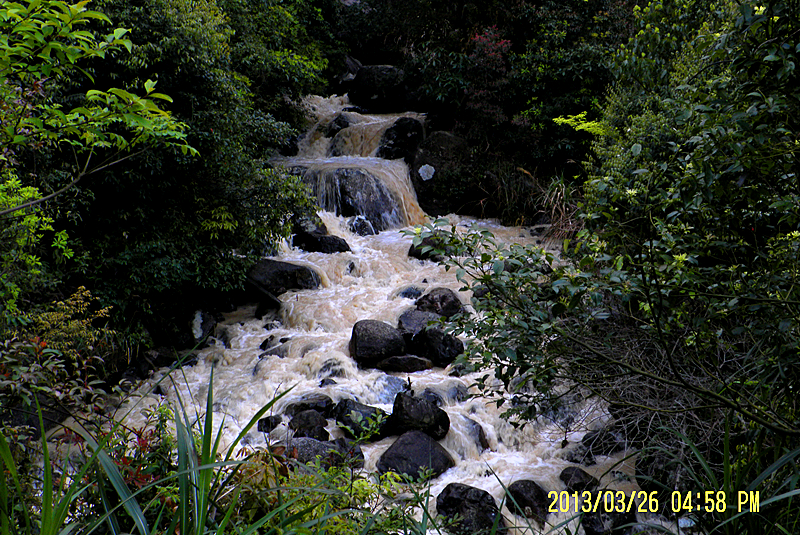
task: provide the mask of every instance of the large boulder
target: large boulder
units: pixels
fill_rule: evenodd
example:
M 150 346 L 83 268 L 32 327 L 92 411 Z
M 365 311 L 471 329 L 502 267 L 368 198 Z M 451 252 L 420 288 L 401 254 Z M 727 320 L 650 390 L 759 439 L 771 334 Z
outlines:
M 458 296 L 454 291 L 448 288 L 438 287 L 432 290 L 418 299 L 415 304 L 418 310 L 435 313 L 449 318 L 463 310 L 463 305 Z
M 318 204 L 322 209 L 345 217 L 362 216 L 370 223 L 374 231 L 379 232 L 391 228 L 399 228 L 407 224 L 400 203 L 383 183 L 375 176 L 363 169 L 355 168 L 334 168 L 312 169 L 301 166 L 296 166 L 289 169 L 292 174 L 299 175 L 311 187 Z
M 262 308 L 275 309 L 280 307 L 280 300 L 276 297 L 290 290 L 317 289 L 321 283 L 321 278 L 317 272 L 308 267 L 270 259 L 261 259 L 251 268 L 246 277 L 246 281 L 254 289 L 258 300 L 261 304 Z
M 324 223 L 318 218 L 303 217 L 298 219 L 295 223 L 293 227 L 294 236 L 292 242 L 294 246 L 308 252 L 319 252 L 327 254 L 341 252 L 347 252 L 351 250 L 348 244 L 343 238 L 334 235 L 330 235 L 328 230 Z
M 493 497 L 487 491 L 459 483 L 449 483 L 436 499 L 436 506 L 438 514 L 453 522 L 448 527 L 456 535 L 487 535 L 507 532 L 506 526 Z
M 387 159 L 398 159 L 402 158 L 409 162 L 423 138 L 424 132 L 422 123 L 417 119 L 406 117 L 401 117 L 395 121 L 393 125 L 384 131 L 376 155 L 377 157 Z
M 355 443 L 341 439 L 333 441 L 322 441 L 306 437 L 293 438 L 286 443 L 287 456 L 305 464 L 314 462 L 318 460 L 322 466 L 328 467 L 333 466 L 351 466 L 357 468 L 363 467 L 364 457 L 360 447 Z
M 289 422 L 289 428 L 293 430 L 295 438 L 306 437 L 313 438 L 322 441 L 326 441 L 330 440 L 330 436 L 325 428 L 327 421 L 325 417 L 314 409 L 309 409 L 297 413 Z
M 362 320 L 355 323 L 349 343 L 350 356 L 361 366 L 368 368 L 374 367 L 381 361 L 393 356 L 405 354 L 405 343 L 400 332 L 389 324 L 376 320 Z
M 332 411 L 332 415 L 336 420 L 345 434 L 351 438 L 360 439 L 367 437 L 367 440 L 374 441 L 385 437 L 384 428 L 389 415 L 383 410 L 348 399 L 344 399 L 337 404 Z
M 405 110 L 405 98 L 406 90 L 403 83 L 405 78 L 404 72 L 395 66 L 387 65 L 361 65 L 352 80 L 347 85 L 349 99 L 352 104 L 376 113 Z
M 387 372 L 406 373 L 412 373 L 427 370 L 433 368 L 434 364 L 430 359 L 415 355 L 403 355 L 390 357 L 377 363 L 376 368 Z
M 436 440 L 442 440 L 450 429 L 450 421 L 447 413 L 428 400 L 413 397 L 401 391 L 395 398 L 393 409 L 386 426 L 387 432 L 393 434 L 401 434 L 411 430 L 419 430 L 429 435 Z
M 530 480 L 519 480 L 513 482 L 507 487 L 506 492 L 508 497 L 507 501 L 509 509 L 519 515 L 533 520 L 542 526 L 548 511 L 548 502 L 547 492 L 535 482 Z
M 403 474 L 414 479 L 420 479 L 428 473 L 431 477 L 437 477 L 455 465 L 455 461 L 441 445 L 428 435 L 420 431 L 408 431 L 401 436 L 383 453 L 378 461 L 377 466 L 379 473 L 395 472 L 399 474 Z
M 430 134 L 418 147 L 413 157 L 410 167 L 412 181 L 421 207 L 426 213 L 436 216 L 457 213 L 461 209 L 463 192 L 453 188 L 453 184 L 463 180 L 462 176 L 468 168 L 470 157 L 470 148 L 465 140 L 449 132 L 437 131 Z
M 402 313 L 398 319 L 398 328 L 403 334 L 408 343 L 413 337 L 413 336 L 431 324 L 439 320 L 441 316 L 432 312 L 423 311 L 415 308 L 411 308 Z
M 303 394 L 300 398 L 286 406 L 284 413 L 290 417 L 294 417 L 301 412 L 309 410 L 314 410 L 326 417 L 334 406 L 333 400 L 329 396 L 317 392 Z
M 454 336 L 444 332 L 440 327 L 429 327 L 421 330 L 413 336 L 409 348 L 410 352 L 419 356 L 430 360 L 434 366 L 444 368 L 453 362 L 464 350 L 463 342 Z
M 594 490 L 599 484 L 598 480 L 579 467 L 566 467 L 559 476 L 559 478 L 565 485 L 568 491 L 572 492 L 576 491 L 581 492 L 585 490 Z

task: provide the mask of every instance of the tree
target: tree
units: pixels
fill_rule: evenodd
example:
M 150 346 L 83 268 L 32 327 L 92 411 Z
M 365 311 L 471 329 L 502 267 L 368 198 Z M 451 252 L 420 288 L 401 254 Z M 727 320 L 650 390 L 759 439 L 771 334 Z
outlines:
M 149 80 L 144 83 L 146 97 L 140 97 L 126 90 L 113 88 L 103 91 L 92 89 L 86 92 L 79 106 L 67 108 L 53 100 L 53 89 L 61 81 L 86 71 L 81 66 L 89 60 L 104 57 L 131 46 L 125 29 L 117 28 L 111 34 L 100 35 L 90 25 L 95 22 L 110 23 L 105 14 L 87 9 L 88 0 L 73 4 L 63 1 L 34 0 L 26 2 L 3 2 L 0 13 L 0 167 L 3 172 L 0 188 L 0 230 L 4 237 L 2 248 L 2 319 L 7 322 L 18 312 L 17 301 L 23 280 L 38 277 L 40 262 L 33 250 L 43 230 L 52 230 L 52 217 L 36 213 L 39 206 L 73 188 L 86 176 L 97 173 L 153 146 L 177 146 L 184 154 L 195 153 L 185 140 L 184 126 L 158 107 L 156 100 L 170 102 L 168 96 L 154 92 L 155 83 Z M 66 179 L 56 187 L 42 190 L 36 187 L 40 177 L 24 168 L 22 161 L 32 153 L 57 150 L 71 158 Z M 54 238 L 55 247 L 68 256 L 71 252 L 66 246 L 66 234 L 61 231 Z

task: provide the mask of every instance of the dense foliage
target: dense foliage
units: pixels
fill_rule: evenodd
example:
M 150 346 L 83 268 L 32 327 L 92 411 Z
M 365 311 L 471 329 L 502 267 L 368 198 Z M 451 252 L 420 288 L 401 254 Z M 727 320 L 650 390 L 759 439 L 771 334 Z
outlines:
M 463 190 L 463 201 L 471 211 L 502 217 L 507 222 L 531 221 L 546 207 L 537 200 L 554 177 L 564 176 L 569 183 L 582 173 L 578 163 L 585 158 L 591 136 L 555 123 L 552 119 L 588 111 L 591 120 L 599 115 L 603 91 L 611 79 L 610 62 L 614 48 L 632 34 L 632 1 L 595 0 L 496 2 L 434 2 L 423 0 L 391 2 L 365 1 L 344 12 L 343 38 L 352 45 L 352 53 L 365 63 L 394 61 L 406 71 L 410 107 L 428 112 L 431 128 L 453 130 L 468 140 L 474 155 L 453 178 L 455 191 Z
M 798 123 L 800 96 L 796 67 L 800 43 L 800 19 L 789 1 L 759 3 L 699 0 L 694 2 L 655 2 L 635 12 L 639 33 L 616 52 L 614 67 L 616 80 L 596 121 L 572 118 L 571 123 L 596 135 L 579 212 L 586 228 L 566 244 L 571 264 L 556 262 L 537 248 L 505 247 L 484 234 L 459 235 L 454 229 L 436 234 L 443 244 L 466 255 L 451 261 L 464 281 L 478 292 L 472 302 L 480 315 L 463 323 L 462 332 L 477 336 L 472 353 L 491 376 L 501 380 L 503 401 L 512 396 L 512 412 L 529 418 L 543 414 L 575 393 L 554 387 L 556 379 L 567 380 L 576 392 L 594 393 L 607 400 L 620 432 L 637 447 L 657 444 L 639 470 L 667 487 L 697 490 L 712 484 L 732 492 L 737 484 L 776 498 L 767 520 L 730 513 L 703 517 L 702 526 L 735 534 L 756 531 L 794 532 L 797 527 L 797 471 L 794 461 L 800 451 L 798 311 L 797 275 L 800 222 L 798 218 Z

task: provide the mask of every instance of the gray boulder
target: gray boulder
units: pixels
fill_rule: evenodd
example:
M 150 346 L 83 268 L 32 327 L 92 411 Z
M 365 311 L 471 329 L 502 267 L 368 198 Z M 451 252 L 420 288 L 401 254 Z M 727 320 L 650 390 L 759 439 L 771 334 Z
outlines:
M 354 325 L 349 343 L 350 356 L 362 367 L 370 368 L 374 367 L 381 361 L 393 356 L 405 354 L 405 343 L 400 332 L 389 324 L 376 320 L 360 320 Z
M 450 421 L 447 413 L 428 400 L 413 397 L 402 392 L 395 397 L 393 411 L 388 420 L 386 428 L 388 433 L 395 434 L 402 434 L 410 430 L 419 430 L 429 435 L 436 440 L 442 440 L 450 429 Z
M 382 474 L 392 471 L 414 479 L 420 479 L 427 473 L 432 477 L 437 477 L 455 465 L 455 461 L 441 445 L 428 435 L 420 431 L 408 431 L 398 438 L 381 456 L 377 464 L 378 472 Z
M 485 535 L 507 533 L 507 528 L 493 497 L 484 490 L 459 483 L 451 483 L 436 497 L 436 506 L 439 514 L 452 522 L 450 529 L 456 535 Z

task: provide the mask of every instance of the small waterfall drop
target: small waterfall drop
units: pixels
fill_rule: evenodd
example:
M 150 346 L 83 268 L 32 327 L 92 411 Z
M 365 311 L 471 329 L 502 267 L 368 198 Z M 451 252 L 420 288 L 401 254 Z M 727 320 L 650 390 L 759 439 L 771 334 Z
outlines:
M 305 107 L 314 119 L 313 125 L 298 143 L 297 157 L 278 159 L 273 163 L 285 167 L 290 173 L 301 176 L 311 188 L 322 210 L 345 216 L 362 216 L 369 220 L 375 230 L 380 231 L 425 223 L 425 215 L 419 205 L 409 177 L 409 168 L 401 158 L 385 159 L 392 140 L 387 135 L 400 119 L 418 123 L 421 130 L 425 115 L 409 112 L 401 114 L 365 115 L 349 109 L 346 97 L 309 97 L 304 101 Z
M 520 479 L 534 480 L 548 492 L 565 489 L 558 476 L 567 465 L 570 453 L 588 431 L 600 428 L 610 417 L 602 404 L 588 399 L 568 408 L 571 419 L 542 419 L 519 428 L 499 416 L 502 411 L 475 388 L 479 373 L 460 377 L 449 367 L 410 373 L 388 373 L 374 369 L 360 369 L 350 356 L 348 345 L 355 322 L 366 319 L 380 320 L 395 326 L 401 314 L 414 306 L 414 299 L 405 296 L 411 287 L 423 293 L 438 286 L 454 290 L 465 305 L 471 302 L 452 272 L 433 262 L 408 257 L 411 238 L 393 230 L 365 236 L 353 233 L 347 217 L 362 215 L 382 229 L 394 229 L 426 222 L 426 216 L 418 206 L 404 161 L 377 158 L 382 136 L 398 117 L 420 118 L 417 114 L 373 116 L 347 111 L 344 98 L 312 98 L 307 102 L 317 121 L 302 142 L 300 155 L 277 162 L 312 183 L 323 210 L 320 215 L 330 232 L 345 239 L 352 251 L 329 254 L 305 252 L 285 244 L 277 259 L 311 267 L 321 275 L 321 288 L 288 292 L 280 296 L 282 307 L 276 318 L 254 318 L 255 304 L 227 315 L 224 322 L 229 341 L 228 347 L 214 346 L 201 350 L 197 364 L 183 368 L 162 386 L 165 396 L 152 394 L 152 384 L 160 377 L 156 374 L 140 399 L 133 399 L 121 412 L 139 403 L 126 419 L 133 428 L 143 425 L 146 411 L 166 400 L 173 402 L 180 398 L 202 417 L 206 404 L 210 371 L 214 368 L 214 422 L 221 427 L 221 444 L 227 448 L 255 413 L 279 394 L 292 387 L 292 391 L 273 406 L 272 414 L 283 419 L 269 434 L 250 429 L 243 444 L 249 448 L 261 448 L 291 436 L 284 410 L 305 395 L 316 393 L 327 395 L 335 403 L 348 398 L 391 413 L 393 398 L 410 384 L 413 394 L 437 396 L 450 420 L 450 430 L 440 442 L 455 460 L 455 466 L 429 483 L 431 514 L 438 494 L 453 481 L 487 490 L 499 505 L 505 499 L 503 486 Z M 358 173 L 374 177 L 395 203 L 378 217 L 363 205 L 350 200 L 342 176 Z M 564 522 L 554 533 L 584 533 L 570 513 L 549 513 L 544 527 L 520 518 L 503 506 L 502 513 L 514 533 L 543 533 Z M 610 488 L 628 491 L 639 488 L 624 476 L 633 474 L 632 460 L 613 467 L 618 458 L 598 458 L 598 464 L 583 468 Z M 524 229 L 503 227 L 495 222 L 448 216 L 452 223 L 463 229 L 475 223 L 493 232 L 499 241 L 532 244 L 536 238 Z M 366 472 L 374 472 L 379 458 L 398 437 L 394 436 L 363 446 Z M 268 337 L 282 342 L 282 351 L 273 355 L 260 349 Z M 334 420 L 328 420 L 327 429 L 333 439 L 344 435 Z M 348 125 L 330 137 L 334 122 L 344 114 Z M 348 154 L 330 156 L 341 149 Z

